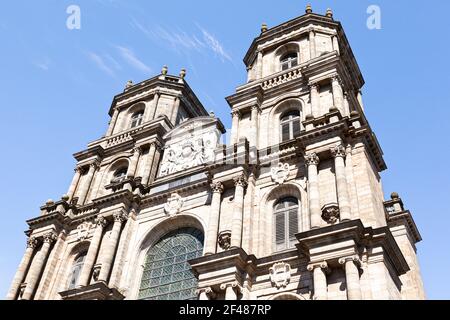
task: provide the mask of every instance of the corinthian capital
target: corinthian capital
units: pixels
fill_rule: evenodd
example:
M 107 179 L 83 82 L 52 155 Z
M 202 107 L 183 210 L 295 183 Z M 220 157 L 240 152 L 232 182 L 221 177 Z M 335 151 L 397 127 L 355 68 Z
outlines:
M 43 240 L 44 238 L 44 243 L 46 243 L 50 244 L 54 242 L 55 240 L 56 242 L 57 237 L 56 233 L 52 231 L 50 232 L 49 232 L 45 234 L 44 233 Z
M 114 220 L 115 222 L 119 222 L 122 223 L 128 219 L 128 215 L 124 212 L 120 211 L 119 212 L 115 212 L 113 215 Z
M 220 182 L 212 182 L 210 186 L 213 192 L 216 193 L 223 193 L 224 189 L 224 187 L 222 183 Z
M 38 244 L 38 240 L 33 236 L 27 239 L 27 248 L 31 248 L 34 249 L 36 248 Z
M 307 166 L 315 165 L 316 167 L 320 162 L 320 160 L 316 153 L 310 153 L 305 156 L 305 162 Z
M 341 145 L 338 145 L 331 149 L 331 153 L 334 158 L 339 157 L 345 158 L 346 154 L 346 152 L 345 147 Z
M 246 178 L 243 174 L 239 176 L 234 178 L 233 180 L 236 187 L 239 186 L 245 188 L 247 185 L 247 180 Z
M 240 119 L 241 116 L 241 112 L 238 110 L 233 110 L 231 113 L 231 114 L 234 119 L 235 117 L 239 119 Z
M 140 146 L 137 146 L 133 148 L 133 154 L 137 154 L 141 155 L 142 154 L 142 150 Z
M 107 223 L 107 220 L 102 216 L 98 216 L 94 221 L 95 225 L 96 225 L 103 228 L 106 227 Z

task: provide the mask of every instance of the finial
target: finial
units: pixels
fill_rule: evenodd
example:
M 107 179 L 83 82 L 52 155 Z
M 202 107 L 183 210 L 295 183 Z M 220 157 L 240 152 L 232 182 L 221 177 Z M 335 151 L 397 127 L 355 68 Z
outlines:
M 70 199 L 69 195 L 65 194 L 64 194 L 61 199 L 62 200 L 66 202 Z
M 126 89 L 127 89 L 133 86 L 133 81 L 132 80 L 128 80 L 126 85 Z
M 52 206 L 54 203 L 55 202 L 51 199 L 49 199 L 46 201 L 46 205 L 48 206 Z
M 397 192 L 393 192 L 392 194 L 391 192 L 391 198 L 392 200 L 396 200 L 399 199 L 399 194 Z
M 329 7 L 326 12 L 326 17 L 331 18 L 333 18 L 333 13 L 331 9 Z
M 215 115 L 214 111 L 210 111 L 209 113 L 210 117 L 215 117 Z
M 179 75 L 181 79 L 184 79 L 186 75 L 186 69 L 183 68 L 183 70 L 182 68 Z
M 261 33 L 265 33 L 268 29 L 267 24 L 265 23 L 263 23 L 261 27 Z
M 306 7 L 306 11 L 305 9 L 306 14 L 310 14 L 314 11 L 312 11 L 312 7 L 311 4 L 308 4 Z
M 168 71 L 168 69 L 167 65 L 164 65 L 161 71 L 162 76 L 163 75 L 167 75 Z

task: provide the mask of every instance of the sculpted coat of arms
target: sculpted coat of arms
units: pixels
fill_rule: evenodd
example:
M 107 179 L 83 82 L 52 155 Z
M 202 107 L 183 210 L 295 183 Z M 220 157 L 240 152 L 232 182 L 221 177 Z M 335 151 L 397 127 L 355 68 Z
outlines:
M 180 212 L 184 202 L 182 198 L 182 197 L 175 193 L 171 195 L 164 207 L 164 209 L 165 213 L 169 216 L 173 216 L 179 213 Z
M 275 263 L 270 269 L 270 277 L 272 284 L 278 288 L 278 289 L 286 287 L 289 284 L 291 276 L 291 269 L 290 265 L 284 262 L 278 262 L 280 263 Z

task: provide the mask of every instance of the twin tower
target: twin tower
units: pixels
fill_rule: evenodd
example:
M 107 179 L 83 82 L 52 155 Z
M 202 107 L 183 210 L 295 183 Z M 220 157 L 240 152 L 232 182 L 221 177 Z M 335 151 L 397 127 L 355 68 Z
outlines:
M 395 192 L 388 201 L 384 200 L 380 174 L 386 167 L 381 148 L 366 118 L 360 92 L 364 81 L 341 24 L 335 20 L 330 9 L 323 15 L 315 14 L 308 5 L 306 14 L 269 29 L 265 24 L 244 57 L 249 80 L 226 99 L 231 108 L 232 122 L 230 141 L 223 143 L 224 125 L 213 113 L 208 113 L 186 82 L 184 69 L 179 76 L 169 75 L 166 67 L 158 76 L 136 84 L 129 82 L 124 91 L 114 97 L 109 113 L 111 120 L 105 136 L 89 144 L 87 149 L 75 154 L 77 163 L 73 180 L 66 195 L 57 201 L 50 200 L 42 206 L 40 215 L 28 221 L 27 248 L 6 298 L 31 300 L 60 299 L 66 300 L 89 299 L 109 300 L 128 299 L 167 300 L 192 299 L 214 300 L 269 299 L 311 300 L 318 299 L 424 299 L 424 292 L 416 252 L 416 243 L 422 240 L 411 215 Z

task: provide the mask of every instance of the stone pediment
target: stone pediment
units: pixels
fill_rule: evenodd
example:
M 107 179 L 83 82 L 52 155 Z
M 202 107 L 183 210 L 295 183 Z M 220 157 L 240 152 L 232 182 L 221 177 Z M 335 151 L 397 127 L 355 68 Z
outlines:
M 215 159 L 214 152 L 220 142 L 221 135 L 225 132 L 223 125 L 218 118 L 210 116 L 206 117 L 199 117 L 191 119 L 182 123 L 166 134 L 163 138 L 165 141 L 164 152 L 159 171 L 159 177 L 162 177 L 208 163 L 212 163 Z

